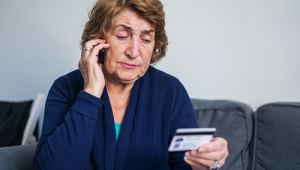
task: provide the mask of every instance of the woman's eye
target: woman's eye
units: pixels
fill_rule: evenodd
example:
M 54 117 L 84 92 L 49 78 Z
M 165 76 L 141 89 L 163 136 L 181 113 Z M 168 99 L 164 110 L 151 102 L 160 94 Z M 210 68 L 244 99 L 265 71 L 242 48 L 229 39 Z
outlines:
M 126 36 L 117 36 L 117 38 L 121 40 L 124 40 L 128 37 Z
M 147 44 L 149 44 L 151 41 L 152 40 L 144 39 L 143 38 L 143 42 Z

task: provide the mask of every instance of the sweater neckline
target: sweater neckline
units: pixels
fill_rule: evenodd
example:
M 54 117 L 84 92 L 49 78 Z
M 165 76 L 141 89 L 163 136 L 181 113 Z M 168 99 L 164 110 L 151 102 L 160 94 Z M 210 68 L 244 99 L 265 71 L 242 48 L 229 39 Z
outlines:
M 135 109 L 137 104 L 139 87 L 140 83 L 140 79 L 138 79 L 135 83 L 133 87 L 128 106 L 123 120 L 122 127 L 119 133 L 118 140 L 119 141 L 116 141 L 116 137 L 115 124 L 112 110 L 111 105 L 107 91 L 106 87 L 104 88 L 102 98 L 104 102 L 104 126 L 106 133 L 105 131 L 104 141 L 108 141 L 110 142 L 105 142 L 105 165 L 106 169 L 114 169 L 116 168 L 112 168 L 115 164 L 115 160 L 118 160 L 120 163 L 120 160 L 125 160 L 126 156 L 126 154 L 129 144 L 131 133 L 133 127 L 134 117 L 136 113 Z M 123 166 L 124 162 L 122 165 Z

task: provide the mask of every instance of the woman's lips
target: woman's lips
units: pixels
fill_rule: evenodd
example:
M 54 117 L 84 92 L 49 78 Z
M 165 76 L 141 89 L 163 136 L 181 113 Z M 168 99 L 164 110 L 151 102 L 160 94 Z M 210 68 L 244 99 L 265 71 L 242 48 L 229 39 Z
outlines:
M 134 64 L 124 63 L 120 63 L 127 68 L 135 68 L 137 66 Z

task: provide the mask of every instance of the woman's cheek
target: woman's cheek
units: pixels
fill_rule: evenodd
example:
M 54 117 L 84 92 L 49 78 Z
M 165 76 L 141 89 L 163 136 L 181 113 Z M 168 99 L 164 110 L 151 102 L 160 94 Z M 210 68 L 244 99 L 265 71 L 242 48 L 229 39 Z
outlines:
M 126 45 L 126 42 L 118 40 L 116 37 L 117 36 L 113 36 L 110 42 L 109 52 L 110 51 L 116 53 L 116 52 L 121 53 L 124 49 Z M 112 54 L 114 53 L 109 53 Z
M 143 55 L 147 55 L 147 56 L 149 60 L 149 64 L 152 56 L 154 46 L 152 46 L 149 44 L 143 44 L 142 48 L 143 46 L 143 51 L 145 54 Z

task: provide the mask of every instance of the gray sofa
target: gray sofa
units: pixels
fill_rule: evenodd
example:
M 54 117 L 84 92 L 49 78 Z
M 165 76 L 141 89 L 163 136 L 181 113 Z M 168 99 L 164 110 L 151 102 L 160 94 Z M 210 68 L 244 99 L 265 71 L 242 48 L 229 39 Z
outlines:
M 198 122 L 199 127 L 216 127 L 218 131 L 213 135 L 216 137 L 223 137 L 228 141 L 229 155 L 224 166 L 220 170 L 287 170 L 300 169 L 300 103 L 272 103 L 261 106 L 254 113 L 248 105 L 239 102 L 224 100 L 206 100 L 192 99 L 193 104 Z M 36 146 L 36 144 L 31 145 L 16 146 L 0 148 L 0 170 L 29 170 L 34 169 L 32 161 Z
M 192 99 L 192 101 L 198 121 L 199 127 L 216 127 L 217 130 L 214 136 L 217 137 L 223 137 L 228 141 L 229 155 L 224 166 L 220 170 L 289 170 L 300 169 L 300 103 L 292 102 L 271 103 L 261 106 L 254 112 L 252 112 L 251 108 L 245 104 L 233 101 L 213 101 Z

